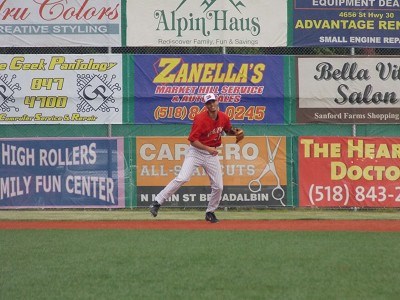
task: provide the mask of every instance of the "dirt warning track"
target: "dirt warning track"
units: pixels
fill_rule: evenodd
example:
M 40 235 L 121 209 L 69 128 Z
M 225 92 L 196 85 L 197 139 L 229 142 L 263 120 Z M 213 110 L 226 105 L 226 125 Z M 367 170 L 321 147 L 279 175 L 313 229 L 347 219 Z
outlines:
M 400 220 L 222 220 L 218 223 L 212 224 L 202 220 L 196 220 L 192 221 L 184 220 L 175 221 L 171 220 L 140 220 L 124 220 L 120 221 L 0 221 L 0 229 L 4 230 L 53 229 L 57 229 L 108 230 L 206 230 L 247 230 L 260 231 L 264 230 L 279 231 L 349 231 L 372 232 L 400 232 Z

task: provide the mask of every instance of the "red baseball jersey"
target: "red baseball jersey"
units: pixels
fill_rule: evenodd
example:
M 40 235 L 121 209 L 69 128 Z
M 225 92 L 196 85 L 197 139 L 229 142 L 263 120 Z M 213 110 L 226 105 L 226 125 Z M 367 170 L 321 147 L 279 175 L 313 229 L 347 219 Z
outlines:
M 231 129 L 231 125 L 229 117 L 224 113 L 218 110 L 218 115 L 216 120 L 211 119 L 207 111 L 203 111 L 205 112 L 200 113 L 195 116 L 191 131 L 188 138 L 189 141 L 193 142 L 197 140 L 206 145 L 212 147 L 217 147 L 221 145 L 221 135 L 223 131 L 227 132 Z

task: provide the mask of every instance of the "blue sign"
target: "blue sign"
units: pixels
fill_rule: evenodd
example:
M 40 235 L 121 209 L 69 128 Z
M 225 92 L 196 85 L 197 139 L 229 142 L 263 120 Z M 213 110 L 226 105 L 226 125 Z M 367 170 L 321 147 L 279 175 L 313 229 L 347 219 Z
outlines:
M 64 138 L 60 139 L 0 139 L 0 208 L 58 207 L 125 207 L 124 183 L 123 138 Z
M 400 21 L 400 9 L 398 1 L 367 0 L 363 1 L 325 0 L 305 0 L 299 1 L 293 0 L 293 46 L 349 47 L 378 48 L 398 48 L 400 44 L 400 38 L 398 33 Z
M 193 117 L 205 108 L 203 98 L 205 94 L 212 93 L 216 95 L 221 110 L 227 113 L 233 123 L 262 124 L 284 124 L 284 56 L 278 56 L 213 55 L 133 55 L 134 73 L 134 123 L 139 124 L 179 123 L 184 124 L 192 123 Z

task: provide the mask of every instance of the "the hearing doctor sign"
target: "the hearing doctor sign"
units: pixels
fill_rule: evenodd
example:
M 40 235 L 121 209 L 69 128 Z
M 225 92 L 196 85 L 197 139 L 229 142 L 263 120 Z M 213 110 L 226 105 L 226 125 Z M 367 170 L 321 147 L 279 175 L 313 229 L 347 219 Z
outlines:
M 299 142 L 299 188 L 300 206 L 333 207 L 400 207 L 400 190 L 398 184 L 400 177 L 400 138 L 348 137 L 300 137 Z

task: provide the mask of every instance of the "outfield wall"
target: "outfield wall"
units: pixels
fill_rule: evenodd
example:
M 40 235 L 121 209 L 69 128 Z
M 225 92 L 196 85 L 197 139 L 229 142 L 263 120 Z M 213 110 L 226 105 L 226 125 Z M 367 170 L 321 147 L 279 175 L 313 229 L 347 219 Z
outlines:
M 146 207 L 162 187 L 178 173 L 188 144 L 186 139 L 194 116 L 203 109 L 202 96 L 210 91 L 217 94 L 221 109 L 229 115 L 234 126 L 243 127 L 246 133 L 246 139 L 237 145 L 228 137 L 224 137 L 220 155 L 224 173 L 225 191 L 222 201 L 224 207 L 397 207 L 400 201 L 396 185 L 399 175 L 398 125 L 400 117 L 397 83 L 400 79 L 398 48 L 399 5 L 398 1 L 285 1 L 265 0 L 243 1 L 166 1 L 112 0 L 58 1 L 12 0 L 0 3 L 0 36 L 2 41 L 0 59 L 0 169 L 0 209 L 29 208 L 123 208 Z M 191 180 L 166 204 L 175 207 L 205 207 L 208 190 L 207 177 L 199 169 Z M 270 157 L 276 148 L 276 157 Z
M 210 90 L 218 94 L 221 108 L 230 115 L 233 124 L 244 128 L 247 137 L 237 146 L 230 137 L 225 137 L 220 156 L 224 170 L 225 191 L 221 205 L 225 207 L 321 207 L 398 207 L 398 192 L 395 185 L 398 179 L 399 161 L 398 132 L 399 112 L 396 85 L 398 79 L 398 58 L 377 56 L 361 57 L 349 56 L 311 57 L 271 55 L 142 55 L 91 54 L 87 55 L 0 55 L 3 102 L 0 107 L 1 149 L 0 208 L 96 207 L 113 208 L 147 207 L 155 194 L 178 173 L 187 145 L 192 117 L 202 109 L 201 97 Z M 204 207 L 209 192 L 207 177 L 199 169 L 191 180 L 166 204 L 174 207 Z M 271 150 L 278 149 L 275 160 L 276 176 L 270 172 L 261 176 L 269 161 L 268 144 Z

